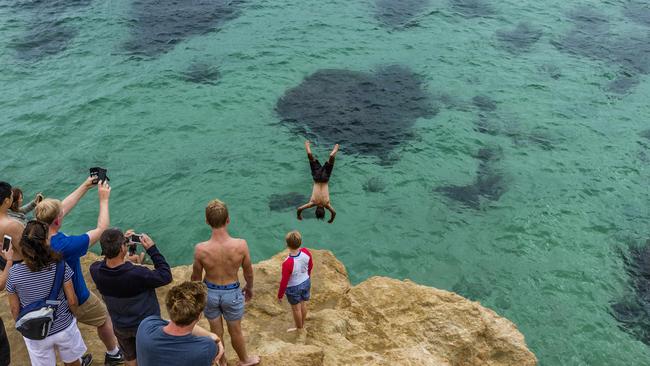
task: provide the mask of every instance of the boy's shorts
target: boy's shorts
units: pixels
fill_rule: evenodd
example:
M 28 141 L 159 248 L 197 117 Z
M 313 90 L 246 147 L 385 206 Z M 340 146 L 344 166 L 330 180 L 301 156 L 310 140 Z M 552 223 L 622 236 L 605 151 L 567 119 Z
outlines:
M 285 294 L 287 297 L 288 302 L 292 305 L 295 305 L 301 302 L 310 300 L 310 293 L 311 283 L 309 278 L 299 285 L 287 287 L 285 291 Z

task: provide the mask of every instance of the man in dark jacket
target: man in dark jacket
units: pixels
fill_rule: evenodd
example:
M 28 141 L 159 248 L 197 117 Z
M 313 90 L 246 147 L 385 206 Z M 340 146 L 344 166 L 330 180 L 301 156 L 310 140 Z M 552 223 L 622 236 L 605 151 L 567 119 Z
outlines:
M 128 251 L 129 238 L 135 234 L 130 230 L 124 234 L 118 228 L 112 228 L 104 231 L 100 238 L 102 252 L 105 257 L 104 261 L 97 261 L 90 266 L 90 273 L 99 291 L 103 297 L 114 326 L 114 331 L 125 357 L 127 366 L 137 366 L 136 341 L 137 329 L 143 319 L 149 316 L 155 315 L 160 316 L 160 308 L 155 289 L 168 284 L 173 280 L 169 264 L 158 250 L 151 238 L 145 234 L 141 234 L 141 243 L 154 264 L 154 270 L 125 261 Z

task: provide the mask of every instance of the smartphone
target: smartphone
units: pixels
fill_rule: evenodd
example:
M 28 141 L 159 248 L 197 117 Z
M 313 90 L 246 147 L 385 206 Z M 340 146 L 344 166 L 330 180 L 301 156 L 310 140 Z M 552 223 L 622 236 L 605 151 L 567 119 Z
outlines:
M 140 234 L 133 234 L 129 237 L 129 241 L 132 243 L 141 243 L 141 239 L 142 235 Z
M 12 237 L 7 235 L 4 235 L 2 250 L 5 251 L 9 250 L 10 247 L 12 242 Z
M 89 175 L 94 178 L 92 182 L 94 184 L 105 181 L 110 181 L 106 174 L 108 170 L 100 167 L 93 167 L 89 169 Z

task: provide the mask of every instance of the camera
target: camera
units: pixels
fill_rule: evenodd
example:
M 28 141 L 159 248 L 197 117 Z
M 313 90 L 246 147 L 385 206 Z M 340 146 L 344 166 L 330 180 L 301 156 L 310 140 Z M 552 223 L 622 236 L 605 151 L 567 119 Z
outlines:
M 141 243 L 141 239 L 142 235 L 140 234 L 133 234 L 129 237 L 129 241 L 132 243 Z
M 9 250 L 10 247 L 12 242 L 12 237 L 7 235 L 4 235 L 2 250 L 5 251 Z
M 110 181 L 106 174 L 108 170 L 100 167 L 93 167 L 89 169 L 89 175 L 94 178 L 92 182 L 93 184 L 97 184 L 97 183 L 106 181 Z

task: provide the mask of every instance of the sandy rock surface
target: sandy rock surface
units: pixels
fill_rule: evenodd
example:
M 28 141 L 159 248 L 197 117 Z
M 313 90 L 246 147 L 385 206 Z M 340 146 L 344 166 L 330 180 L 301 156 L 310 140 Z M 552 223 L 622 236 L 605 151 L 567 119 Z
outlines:
M 312 299 L 305 331 L 286 333 L 293 323 L 288 303 L 277 304 L 276 295 L 280 278 L 280 266 L 287 253 L 282 253 L 255 265 L 255 292 L 253 300 L 247 306 L 243 326 L 248 343 L 249 353 L 261 355 L 263 365 L 297 366 L 380 365 L 492 366 L 501 365 L 524 366 L 537 365 L 536 357 L 527 347 L 523 336 L 510 321 L 499 316 L 493 311 L 453 293 L 419 285 L 407 280 L 402 281 L 381 277 L 373 277 L 354 287 L 350 285 L 345 267 L 329 251 L 313 250 L 315 264 L 312 276 Z M 12 365 L 30 365 L 22 337 L 13 329 L 14 324 L 9 313 L 5 292 L 0 295 L 0 315 L 5 322 L 12 349 Z M 95 357 L 95 365 L 102 363 L 104 350 L 94 329 L 81 325 L 81 330 L 89 350 Z M 190 280 L 191 266 L 173 267 L 174 283 Z M 87 269 L 98 257 L 91 254 L 81 261 L 90 289 L 96 291 Z M 236 356 L 226 335 L 226 353 L 230 365 L 236 365 Z M 163 316 L 167 315 L 162 303 L 169 287 L 165 287 L 158 290 Z M 202 319 L 200 324 L 208 329 L 207 321 Z

